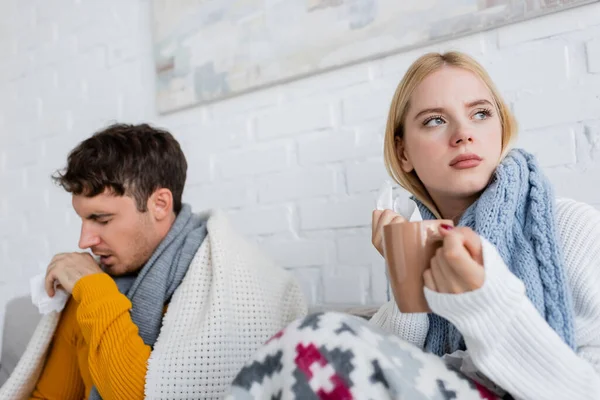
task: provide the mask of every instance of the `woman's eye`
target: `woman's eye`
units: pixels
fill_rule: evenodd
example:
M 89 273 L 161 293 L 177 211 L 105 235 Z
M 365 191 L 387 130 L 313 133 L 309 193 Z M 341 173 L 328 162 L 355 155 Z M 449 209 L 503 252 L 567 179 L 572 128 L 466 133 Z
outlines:
M 474 114 L 474 119 L 481 120 L 487 119 L 490 115 L 490 112 L 485 110 L 481 110 L 483 111 L 478 111 L 478 112 Z
M 433 127 L 442 125 L 444 122 L 444 120 L 440 117 L 434 117 L 429 119 L 424 122 L 424 125 L 428 127 Z

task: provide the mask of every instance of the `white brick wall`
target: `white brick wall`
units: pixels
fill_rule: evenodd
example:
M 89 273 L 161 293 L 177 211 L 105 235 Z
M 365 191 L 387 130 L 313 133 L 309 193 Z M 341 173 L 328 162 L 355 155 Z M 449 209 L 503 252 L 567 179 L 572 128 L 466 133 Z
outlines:
M 198 209 L 220 207 L 229 212 L 234 223 L 298 278 L 311 303 L 378 303 L 385 299 L 385 279 L 382 260 L 370 245 L 370 219 L 376 193 L 386 175 L 381 158 L 386 111 L 398 81 L 412 60 L 427 50 L 458 49 L 469 52 L 483 62 L 517 114 L 523 132 L 519 144 L 538 155 L 559 194 L 600 206 L 600 4 L 587 6 L 334 71 L 211 104 L 161 116 L 155 115 L 148 0 L 58 0 L 54 1 L 4 0 L 0 6 L 0 51 L 0 309 L 7 299 L 27 291 L 27 279 L 46 263 L 54 252 L 76 249 L 79 224 L 70 206 L 69 196 L 53 186 L 48 176 L 63 165 L 67 153 L 75 144 L 105 124 L 115 120 L 132 122 L 149 121 L 171 130 L 180 139 L 189 161 L 189 179 L 184 198 Z

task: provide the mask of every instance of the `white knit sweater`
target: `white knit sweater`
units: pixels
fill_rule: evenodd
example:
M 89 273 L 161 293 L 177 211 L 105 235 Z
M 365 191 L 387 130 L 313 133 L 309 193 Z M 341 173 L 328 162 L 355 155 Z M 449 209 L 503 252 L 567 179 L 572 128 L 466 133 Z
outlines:
M 192 261 L 186 275 L 170 301 L 161 330 L 148 362 L 145 391 L 145 399 L 220 399 L 245 362 L 273 335 L 296 319 L 306 314 L 307 310 L 301 290 L 291 275 L 268 259 L 254 246 L 248 242 L 232 228 L 224 214 L 216 212 L 211 215 L 207 225 L 208 234 Z M 28 398 L 37 380 L 46 352 L 60 316 L 54 312 L 42 319 L 18 365 L 9 379 L 0 390 L 0 400 L 19 400 Z
M 484 240 L 483 249 L 486 277 L 482 289 L 458 295 L 435 293 L 425 288 L 426 298 L 432 310 L 454 324 L 464 336 L 469 354 L 480 372 L 518 399 L 570 399 L 600 399 L 600 212 L 590 206 L 570 200 L 558 200 L 557 205 L 557 228 L 565 262 L 567 280 L 573 299 L 576 347 L 575 352 L 565 344 L 540 315 L 526 296 L 523 283 L 510 272 L 493 245 Z M 427 314 L 401 314 L 392 300 L 379 310 L 371 321 L 385 330 L 396 334 L 423 349 L 428 329 Z

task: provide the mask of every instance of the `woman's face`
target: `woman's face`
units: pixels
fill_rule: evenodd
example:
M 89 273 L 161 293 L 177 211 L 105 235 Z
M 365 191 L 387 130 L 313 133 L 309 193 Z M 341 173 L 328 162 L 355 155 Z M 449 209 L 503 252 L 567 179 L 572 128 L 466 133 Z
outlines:
M 449 198 L 455 199 L 472 197 L 482 191 L 487 185 L 499 161 L 502 150 L 502 129 L 498 112 L 489 89 L 481 79 L 470 71 L 455 67 L 444 67 L 431 74 L 418 85 L 411 96 L 409 108 L 404 121 L 404 137 L 397 149 L 404 171 L 409 172 L 414 170 L 436 203 Z

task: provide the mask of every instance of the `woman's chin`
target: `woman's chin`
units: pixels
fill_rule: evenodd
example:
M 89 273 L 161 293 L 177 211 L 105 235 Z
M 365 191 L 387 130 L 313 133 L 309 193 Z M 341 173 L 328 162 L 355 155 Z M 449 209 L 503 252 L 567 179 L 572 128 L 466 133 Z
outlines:
M 470 198 L 479 196 L 486 188 L 488 184 L 488 180 L 479 179 L 475 179 L 465 180 L 461 179 L 452 181 L 447 184 L 447 193 L 453 197 L 458 198 Z

